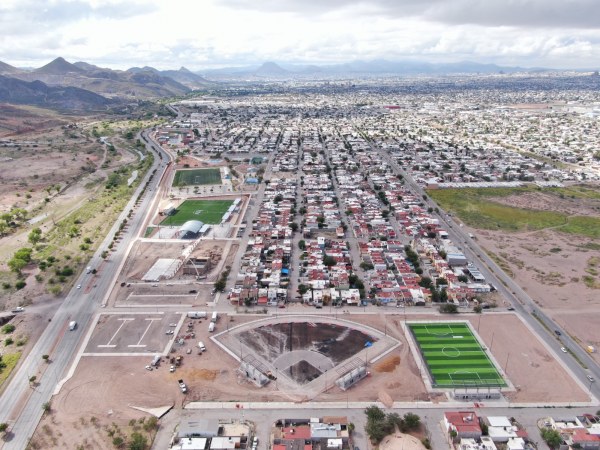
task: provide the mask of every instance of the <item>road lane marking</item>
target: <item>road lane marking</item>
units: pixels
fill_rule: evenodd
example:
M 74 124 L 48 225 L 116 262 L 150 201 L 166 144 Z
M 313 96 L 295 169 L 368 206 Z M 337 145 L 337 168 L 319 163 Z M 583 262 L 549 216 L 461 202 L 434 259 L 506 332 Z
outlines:
M 111 343 L 114 339 L 121 329 L 127 322 L 135 320 L 134 318 L 120 318 L 116 320 L 118 320 L 122 321 L 121 325 L 120 325 L 107 344 L 99 345 L 96 347 L 103 348 L 112 348 L 116 347 L 116 345 Z

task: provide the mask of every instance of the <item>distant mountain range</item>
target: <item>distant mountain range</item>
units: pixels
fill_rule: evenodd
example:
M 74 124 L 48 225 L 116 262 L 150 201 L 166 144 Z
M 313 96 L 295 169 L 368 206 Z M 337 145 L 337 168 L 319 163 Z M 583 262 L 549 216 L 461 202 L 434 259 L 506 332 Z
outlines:
M 103 68 L 84 62 L 71 63 L 60 57 L 43 66 L 32 70 L 25 70 L 0 62 L 0 75 L 30 82 L 40 81 L 49 86 L 74 87 L 87 90 L 107 98 L 121 99 L 126 98 L 139 98 L 143 99 L 183 95 L 195 89 L 200 89 L 212 86 L 215 84 L 184 68 L 178 70 L 160 71 L 151 67 L 134 68 L 124 71 Z
M 476 74 L 509 73 L 539 71 L 544 69 L 526 69 L 519 67 L 506 67 L 493 64 L 483 64 L 471 62 L 445 63 L 435 64 L 426 62 L 374 60 L 372 61 L 359 61 L 330 65 L 316 65 L 280 64 L 272 62 L 267 62 L 259 66 L 231 67 L 208 70 L 197 72 L 210 76 L 218 77 L 229 76 L 236 76 L 263 78 L 295 78 L 311 76 L 333 76 L 342 77 L 359 76 L 404 75 L 433 75 L 456 74 Z
M 44 105 L 57 108 L 96 109 L 121 100 L 142 99 L 181 96 L 193 90 L 217 88 L 219 82 L 207 80 L 203 75 L 216 80 L 222 79 L 277 80 L 304 78 L 343 78 L 377 76 L 401 76 L 463 74 L 483 74 L 524 72 L 535 73 L 551 70 L 539 68 L 504 67 L 493 64 L 483 64 L 471 62 L 445 63 L 436 64 L 424 62 L 375 60 L 369 61 L 355 61 L 341 64 L 319 65 L 280 64 L 273 62 L 266 62 L 261 65 L 238 67 L 231 67 L 193 72 L 183 67 L 177 70 L 158 70 L 152 67 L 134 67 L 124 71 L 104 68 L 82 61 L 71 63 L 60 57 L 41 67 L 32 69 L 18 68 L 0 61 L 0 101 L 25 104 Z

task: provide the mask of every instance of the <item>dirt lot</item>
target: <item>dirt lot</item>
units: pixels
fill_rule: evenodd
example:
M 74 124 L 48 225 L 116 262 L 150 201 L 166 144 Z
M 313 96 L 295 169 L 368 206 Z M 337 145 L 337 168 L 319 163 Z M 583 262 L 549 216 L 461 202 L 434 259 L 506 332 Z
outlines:
M 479 245 L 494 254 L 501 267 L 515 279 L 519 284 L 544 311 L 561 325 L 584 346 L 600 344 L 600 329 L 596 326 L 580 326 L 584 323 L 598 323 L 600 302 L 600 244 L 597 240 L 558 232 L 551 229 L 540 231 L 512 233 L 470 229 L 477 236 Z M 558 212 L 573 215 L 599 217 L 600 213 L 600 201 L 590 196 L 551 195 L 540 192 L 533 192 L 517 195 L 494 198 L 495 202 L 522 208 Z M 595 357 L 600 363 L 600 357 L 596 353 Z
M 545 312 L 560 324 L 564 324 L 569 333 L 574 336 L 584 345 L 600 345 L 600 327 L 582 327 L 577 320 L 585 320 L 590 314 L 597 315 L 600 305 L 600 281 L 597 275 L 600 263 L 598 251 L 588 248 L 591 240 L 548 230 L 535 232 L 508 234 L 499 232 L 477 231 L 479 244 L 499 257 L 507 265 L 515 280 Z
M 16 276 L 7 269 L 6 262 L 17 248 L 29 246 L 27 236 L 33 226 L 40 227 L 43 236 L 41 247 L 48 246 L 45 256 L 49 254 L 57 258 L 67 257 L 77 265 L 82 266 L 81 258 L 87 259 L 88 255 L 80 246 L 82 240 L 74 238 L 67 244 L 55 245 L 55 241 L 46 240 L 62 219 L 77 210 L 84 210 L 92 203 L 101 204 L 99 193 L 104 192 L 103 180 L 113 168 L 135 161 L 138 156 L 120 147 L 110 155 L 105 147 L 87 135 L 83 126 L 71 124 L 57 127 L 38 129 L 20 135 L 0 145 L 0 213 L 15 207 L 26 209 L 29 222 L 21 226 L 12 233 L 0 238 L 0 280 L 14 285 Z M 26 286 L 23 290 L 3 289 L 0 293 L 0 308 L 34 304 L 47 301 L 52 296 L 47 293 L 50 287 L 46 281 L 53 276 L 40 273 L 36 266 L 32 265 L 22 270 L 26 277 Z M 92 240 L 91 249 L 98 243 L 110 224 L 106 217 L 113 217 L 115 212 L 106 206 L 104 216 L 98 214 L 83 223 L 79 231 Z

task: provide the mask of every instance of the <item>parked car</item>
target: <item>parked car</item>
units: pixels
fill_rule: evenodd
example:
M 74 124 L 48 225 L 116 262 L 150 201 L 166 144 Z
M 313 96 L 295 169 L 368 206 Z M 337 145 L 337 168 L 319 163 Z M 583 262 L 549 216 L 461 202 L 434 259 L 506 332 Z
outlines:
M 77 289 L 81 289 L 81 284 L 78 284 L 77 287 Z
M 174 372 L 175 370 L 175 366 L 173 365 L 171 365 L 169 370 L 170 372 Z
M 554 330 L 554 332 L 557 336 L 561 336 L 562 333 L 558 330 Z
M 152 366 L 148 365 L 146 365 L 145 368 L 146 370 L 151 371 L 153 370 Z
M 561 347 L 561 351 L 564 353 L 567 353 L 567 349 L 565 347 Z
M 590 376 L 592 375 L 587 375 L 587 379 L 591 382 L 594 382 L 595 381 L 594 377 Z

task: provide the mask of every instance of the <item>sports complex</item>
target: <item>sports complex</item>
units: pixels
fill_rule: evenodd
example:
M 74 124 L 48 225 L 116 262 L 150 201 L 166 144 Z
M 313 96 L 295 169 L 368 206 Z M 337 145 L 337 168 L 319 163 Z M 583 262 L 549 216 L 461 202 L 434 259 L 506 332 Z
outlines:
M 166 217 L 161 223 L 161 225 L 168 226 L 178 226 L 182 225 L 188 221 L 193 220 L 201 221 L 205 224 L 220 224 L 225 214 L 234 202 L 233 200 L 185 200 L 176 208 L 174 213 Z
M 177 170 L 175 173 L 172 185 L 178 187 L 196 185 L 213 185 L 222 183 L 220 169 L 216 168 L 209 168 L 207 169 L 199 169 Z
M 409 322 L 407 325 L 420 351 L 431 378 L 432 387 L 441 388 L 467 388 L 492 387 L 499 388 L 508 386 L 506 382 L 484 348 L 475 336 L 467 322 Z

